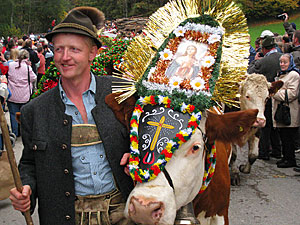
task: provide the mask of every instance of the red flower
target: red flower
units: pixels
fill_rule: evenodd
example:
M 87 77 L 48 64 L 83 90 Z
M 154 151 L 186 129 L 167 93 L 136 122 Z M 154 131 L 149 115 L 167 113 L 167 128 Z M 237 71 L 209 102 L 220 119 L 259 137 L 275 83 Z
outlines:
M 157 165 L 151 166 L 150 170 L 151 169 L 154 173 L 156 177 L 160 172 L 161 172 L 158 166 Z
M 150 97 L 150 101 L 151 105 L 155 105 L 156 104 L 155 100 L 155 96 L 151 95 Z
M 190 110 L 192 113 L 195 109 L 195 106 L 194 105 L 190 105 Z
M 135 169 L 134 174 L 135 180 L 141 183 L 142 183 L 142 181 L 138 174 L 136 170 Z
M 182 142 L 186 142 L 186 141 L 183 136 L 182 134 L 176 134 L 176 137 L 180 139 Z
M 164 156 L 165 155 L 166 158 L 171 158 L 172 157 L 172 153 L 170 153 L 165 149 L 161 152 Z
M 194 128 L 198 127 L 198 123 L 195 121 L 190 121 L 188 125 L 188 127 L 194 127 Z

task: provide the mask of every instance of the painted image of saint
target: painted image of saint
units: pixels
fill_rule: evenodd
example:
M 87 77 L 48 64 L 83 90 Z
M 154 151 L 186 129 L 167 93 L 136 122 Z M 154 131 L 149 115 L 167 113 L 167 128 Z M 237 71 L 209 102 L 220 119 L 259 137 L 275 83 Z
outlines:
M 168 78 L 172 77 L 173 76 L 177 76 L 183 79 L 192 79 L 196 77 L 200 69 L 200 58 L 204 56 L 206 51 L 205 47 L 208 48 L 205 46 L 200 46 L 198 43 L 198 46 L 192 42 L 185 41 L 181 46 L 180 45 L 176 54 L 175 53 L 175 58 L 167 69 L 165 73 Z M 202 50 L 201 52 L 199 51 Z

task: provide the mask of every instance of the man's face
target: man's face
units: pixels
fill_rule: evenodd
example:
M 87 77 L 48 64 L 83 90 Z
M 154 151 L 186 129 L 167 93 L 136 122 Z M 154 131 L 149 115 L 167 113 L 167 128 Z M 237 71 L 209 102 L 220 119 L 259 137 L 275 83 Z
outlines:
M 53 37 L 54 49 L 54 60 L 56 66 L 60 72 L 63 79 L 77 80 L 81 80 L 85 76 L 89 76 L 90 72 L 90 65 L 96 55 L 97 51 L 97 47 L 95 46 L 92 47 L 88 42 L 85 36 L 74 34 L 69 34 L 60 33 L 62 34 L 57 34 Z

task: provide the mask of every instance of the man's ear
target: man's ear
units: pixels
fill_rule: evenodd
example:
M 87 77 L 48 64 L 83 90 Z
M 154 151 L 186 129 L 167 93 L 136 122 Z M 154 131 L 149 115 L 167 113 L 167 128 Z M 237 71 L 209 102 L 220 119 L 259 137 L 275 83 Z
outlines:
M 95 45 L 91 47 L 89 57 L 89 61 L 92 62 L 96 56 L 98 52 L 98 49 L 96 45 Z
M 114 93 L 107 95 L 105 98 L 105 102 L 112 110 L 117 119 L 126 127 L 129 132 L 130 128 L 130 121 L 132 114 L 133 111 L 135 107 L 136 99 L 134 96 L 132 96 L 126 99 L 126 100 L 119 104 L 116 100 L 116 97 L 124 93 Z

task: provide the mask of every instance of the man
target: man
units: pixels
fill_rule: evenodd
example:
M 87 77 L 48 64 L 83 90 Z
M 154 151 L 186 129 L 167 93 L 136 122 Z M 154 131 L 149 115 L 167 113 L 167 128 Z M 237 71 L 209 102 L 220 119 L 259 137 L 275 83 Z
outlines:
M 28 51 L 30 56 L 29 59 L 31 63 L 32 68 L 35 74 L 36 73 L 37 75 L 37 65 L 39 62 L 39 58 L 37 54 L 32 48 L 32 41 L 31 39 L 27 39 L 25 42 L 25 46 L 21 49 L 24 49 Z
M 131 224 L 123 215 L 126 199 L 133 187 L 133 183 L 130 177 L 124 171 L 129 155 L 129 136 L 126 127 L 117 120 L 110 109 L 105 103 L 105 96 L 111 93 L 111 84 L 119 79 L 108 77 L 95 77 L 90 70 L 90 65 L 97 53 L 98 49 L 101 45 L 94 27 L 104 22 L 104 14 L 93 7 L 80 7 L 71 10 L 64 20 L 54 28 L 52 32 L 47 34 L 46 38 L 54 43 L 54 61 L 61 74 L 59 85 L 33 100 L 23 107 L 21 113 L 21 129 L 24 148 L 19 167 L 21 178 L 24 186 L 22 193 L 12 188 L 10 198 L 15 209 L 23 212 L 30 209 L 32 213 L 38 198 L 40 224 L 50 225 L 85 224 Z
M 270 36 L 266 36 L 262 43 L 262 49 L 263 57 L 258 53 L 256 54 L 255 59 L 249 66 L 247 71 L 249 74 L 253 73 L 257 73 L 262 74 L 266 77 L 269 82 L 273 82 L 275 77 L 277 74 L 278 70 L 280 70 L 279 59 L 282 54 L 277 52 L 275 43 L 274 38 Z M 258 159 L 269 160 L 270 155 L 273 157 L 277 158 L 281 158 L 281 150 L 279 134 L 277 130 L 273 128 L 272 115 L 272 106 L 271 99 L 269 99 L 266 104 L 264 114 L 266 118 L 266 123 L 265 127 L 261 129 L 260 139 L 259 146 L 259 154 Z M 270 154 L 269 153 L 270 146 L 272 146 L 272 153 Z
M 285 30 L 287 35 L 289 36 L 290 40 L 291 41 L 292 41 L 293 33 L 295 32 L 296 28 L 296 24 L 294 23 L 289 23 L 288 20 L 289 18 L 287 13 L 283 13 L 282 16 L 284 16 L 284 21 L 283 26 Z
M 300 30 L 295 30 L 292 37 L 292 48 L 290 49 L 290 53 L 293 55 L 294 61 L 296 65 L 296 67 L 300 69 Z

